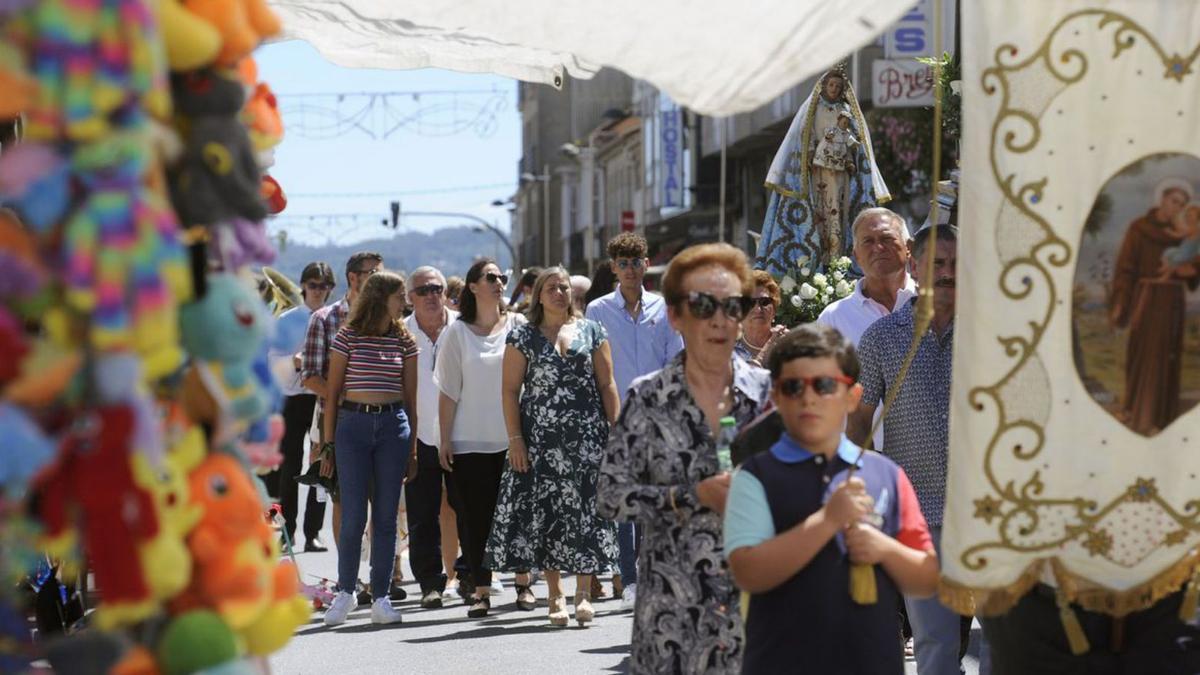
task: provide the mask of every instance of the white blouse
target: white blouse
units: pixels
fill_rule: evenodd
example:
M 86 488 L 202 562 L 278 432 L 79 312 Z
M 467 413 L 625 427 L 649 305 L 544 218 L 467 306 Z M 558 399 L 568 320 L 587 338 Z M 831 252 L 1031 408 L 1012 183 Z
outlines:
M 506 315 L 504 329 L 488 336 L 479 336 L 462 319 L 452 322 L 439 342 L 439 351 L 436 361 L 434 378 L 440 392 L 458 402 L 450 438 L 455 454 L 503 452 L 508 448 L 507 431 L 503 415 L 502 396 L 502 366 L 507 337 L 510 331 L 528 322 L 524 316 L 511 311 Z

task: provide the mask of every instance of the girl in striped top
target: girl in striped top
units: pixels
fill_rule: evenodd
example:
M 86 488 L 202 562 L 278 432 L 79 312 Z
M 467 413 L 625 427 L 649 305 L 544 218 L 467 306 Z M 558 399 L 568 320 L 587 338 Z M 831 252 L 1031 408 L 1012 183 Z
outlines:
M 401 319 L 405 303 L 405 281 L 394 273 L 379 271 L 366 280 L 348 319 L 331 344 L 328 377 L 328 389 L 340 405 L 325 407 L 324 442 L 335 459 L 342 520 L 338 541 L 338 593 L 325 616 L 326 625 L 339 625 L 356 605 L 355 591 L 363 534 L 367 526 L 368 498 L 371 505 L 371 555 L 370 592 L 373 599 L 371 616 L 374 623 L 395 623 L 402 619 L 389 600 L 397 532 L 396 524 L 399 499 L 406 472 L 415 469 L 417 410 L 417 345 Z

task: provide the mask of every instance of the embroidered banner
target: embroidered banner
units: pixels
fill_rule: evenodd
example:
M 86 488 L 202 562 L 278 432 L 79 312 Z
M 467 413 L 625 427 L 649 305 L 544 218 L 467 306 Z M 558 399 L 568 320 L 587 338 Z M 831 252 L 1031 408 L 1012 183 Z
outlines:
M 951 450 L 943 549 L 943 600 L 962 611 L 1003 612 L 1037 581 L 1055 583 L 1089 609 L 1120 615 L 1147 606 L 1186 582 L 1195 569 L 1200 532 L 1200 223 L 1200 4 L 1065 0 L 1014 4 L 996 1 L 963 4 L 964 146 Z

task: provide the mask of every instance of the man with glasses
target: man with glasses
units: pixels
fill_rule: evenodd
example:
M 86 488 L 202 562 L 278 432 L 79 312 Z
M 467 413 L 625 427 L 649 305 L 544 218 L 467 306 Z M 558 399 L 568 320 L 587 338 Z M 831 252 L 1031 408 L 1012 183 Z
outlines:
M 939 557 L 948 461 L 948 425 L 950 401 L 956 282 L 956 248 L 957 230 L 953 225 L 938 226 L 936 241 L 931 237 L 932 229 L 927 225 L 915 235 L 912 248 L 914 277 L 920 286 L 933 290 L 935 314 L 931 326 L 920 339 L 916 355 L 895 400 L 883 421 L 884 441 L 882 451 L 905 471 L 912 481 L 922 513 L 926 516 Z M 856 443 L 865 443 L 874 415 L 894 383 L 913 338 L 915 299 L 908 303 L 870 326 L 859 341 L 863 398 L 847 425 L 847 436 Z M 905 603 L 913 630 L 917 672 L 921 675 L 952 675 L 960 672 L 960 617 L 935 599 L 906 598 Z M 981 646 L 981 672 L 988 672 L 986 646 Z M 934 263 L 932 277 L 927 276 L 927 265 L 931 255 Z
M 311 262 L 303 269 L 300 280 L 303 304 L 284 312 L 276 322 L 277 340 L 268 353 L 273 372 L 279 375 L 285 397 L 283 408 L 284 433 L 280 446 L 283 461 L 279 468 L 267 476 L 269 492 L 280 501 L 288 542 L 294 542 L 298 508 L 298 487 L 296 479 L 302 468 L 304 452 L 304 438 L 310 427 L 316 404 L 316 397 L 303 387 L 301 370 L 303 342 L 311 315 L 323 308 L 335 285 L 334 273 L 325 262 Z M 325 505 L 316 498 L 316 489 L 309 487 L 304 522 L 305 552 L 320 552 L 328 550 L 319 537 L 325 514 Z
M 683 347 L 683 339 L 670 325 L 667 319 L 666 305 L 662 297 L 644 289 L 643 282 L 648 265 L 646 240 L 641 235 L 625 232 L 610 240 L 607 247 L 611 268 L 618 281 L 616 290 L 593 301 L 587 306 L 586 317 L 602 324 L 607 332 L 612 353 L 614 378 L 623 402 L 634 379 L 664 368 Z M 635 602 L 637 577 L 637 548 L 633 522 L 620 523 L 618 531 L 619 569 L 623 587 L 622 608 L 632 610 Z
M 330 345 L 342 324 L 348 317 L 350 310 L 366 280 L 372 275 L 383 268 L 383 257 L 377 252 L 357 252 L 346 262 L 345 273 L 348 287 L 346 295 L 338 302 L 315 311 L 310 318 L 305 338 L 300 368 L 303 387 L 320 397 L 315 416 L 315 438 L 322 438 L 323 416 L 322 409 L 329 394 L 326 378 L 328 369 Z M 337 541 L 341 525 L 341 511 L 335 488 L 331 493 L 334 502 L 333 511 L 333 523 L 334 540 Z
M 441 339 L 450 323 L 458 319 L 460 313 L 445 306 L 446 278 L 436 267 L 422 266 L 413 271 L 408 280 L 408 300 L 413 312 L 404 321 L 418 345 L 418 383 L 417 476 L 407 484 L 405 491 L 410 543 L 410 565 L 421 589 L 421 607 L 428 609 L 441 608 L 447 581 L 447 570 L 443 570 L 440 518 L 443 484 L 457 514 L 456 492 L 450 489 L 453 474 L 442 470 L 439 461 L 440 430 L 438 414 L 438 389 L 434 381 L 434 368 Z

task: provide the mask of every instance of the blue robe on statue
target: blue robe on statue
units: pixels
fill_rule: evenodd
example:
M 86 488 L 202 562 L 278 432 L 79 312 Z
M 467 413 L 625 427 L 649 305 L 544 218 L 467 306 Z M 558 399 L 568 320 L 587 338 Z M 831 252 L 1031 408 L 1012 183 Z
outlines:
M 875 163 L 869 132 L 851 88 L 847 87 L 842 101 L 829 101 L 822 95 L 823 77 L 796 115 L 768 173 L 766 185 L 770 191 L 768 207 L 756 253 L 755 266 L 778 276 L 793 270 L 797 259 L 804 256 L 811 260 L 815 270 L 825 268 L 830 260 L 850 254 L 852 247 L 850 225 L 860 211 L 889 201 L 890 195 Z M 830 188 L 820 183 L 811 160 L 825 129 L 836 124 L 837 116 L 847 110 L 851 117 L 850 132 L 862 144 L 853 150 L 853 161 L 857 171 L 845 173 L 844 185 L 835 191 L 840 202 L 834 227 L 827 227 L 821 200 Z

